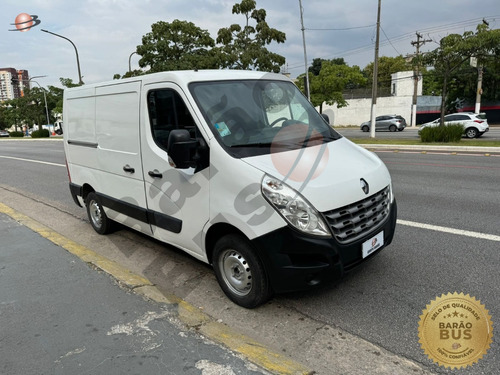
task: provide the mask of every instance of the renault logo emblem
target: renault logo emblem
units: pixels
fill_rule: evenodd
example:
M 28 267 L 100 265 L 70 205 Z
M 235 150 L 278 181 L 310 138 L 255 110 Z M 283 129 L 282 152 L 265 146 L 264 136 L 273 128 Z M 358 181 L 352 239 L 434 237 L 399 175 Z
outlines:
M 362 178 L 360 180 L 360 184 L 361 188 L 365 194 L 368 194 L 369 192 L 369 186 L 367 182 Z

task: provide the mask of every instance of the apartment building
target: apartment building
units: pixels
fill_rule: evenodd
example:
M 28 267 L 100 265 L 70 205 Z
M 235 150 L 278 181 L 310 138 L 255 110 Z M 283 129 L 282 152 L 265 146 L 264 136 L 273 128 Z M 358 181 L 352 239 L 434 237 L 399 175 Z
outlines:
M 17 70 L 13 68 L 0 68 L 0 101 L 3 101 L 18 98 L 24 96 L 26 88 L 29 88 L 29 75 L 27 70 Z

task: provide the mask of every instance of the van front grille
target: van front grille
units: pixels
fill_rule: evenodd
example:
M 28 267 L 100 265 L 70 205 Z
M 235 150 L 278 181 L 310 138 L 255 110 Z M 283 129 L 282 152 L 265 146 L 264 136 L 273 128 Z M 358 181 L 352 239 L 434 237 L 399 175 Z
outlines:
M 355 203 L 333 210 L 323 213 L 329 224 L 336 239 L 342 243 L 349 243 L 359 238 L 368 233 L 382 224 L 388 216 L 390 203 L 390 187 L 386 188 L 369 197 Z

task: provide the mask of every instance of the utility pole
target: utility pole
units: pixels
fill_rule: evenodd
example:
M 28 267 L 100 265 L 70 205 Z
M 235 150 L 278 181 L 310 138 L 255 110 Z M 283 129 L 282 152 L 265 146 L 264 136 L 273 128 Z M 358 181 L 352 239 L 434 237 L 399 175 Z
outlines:
M 478 71 L 477 91 L 476 94 L 475 113 L 480 113 L 481 100 L 481 96 L 483 91 L 482 89 L 483 71 L 483 66 L 481 62 L 480 61 L 478 67 L 477 65 Z M 483 19 L 482 23 L 488 27 L 489 27 L 489 23 L 484 19 Z
M 480 109 L 482 90 L 483 68 L 483 66 L 479 64 L 478 69 L 478 74 L 477 89 L 476 98 L 475 109 L 475 113 L 480 113 Z
M 303 9 L 301 0 L 299 0 L 300 12 L 301 26 L 303 42 L 304 55 L 305 71 L 305 89 L 307 98 L 310 100 L 309 81 L 308 73 L 307 56 L 306 50 L 305 31 L 303 19 Z
M 379 49 L 380 27 L 381 0 L 378 0 L 377 24 L 376 35 L 375 52 L 373 73 L 372 94 L 372 99 L 370 123 L 370 137 L 375 139 L 376 113 L 377 94 L 378 76 L 378 59 Z
M 414 90 L 412 104 L 412 108 L 411 127 L 415 127 L 416 125 L 417 99 L 418 88 L 419 74 L 420 74 L 419 69 L 419 64 L 418 60 L 420 52 L 420 46 L 433 40 L 421 40 L 422 36 L 420 33 L 416 32 L 417 37 L 417 41 L 412 41 L 411 44 L 416 47 L 416 55 L 417 63 L 414 69 Z

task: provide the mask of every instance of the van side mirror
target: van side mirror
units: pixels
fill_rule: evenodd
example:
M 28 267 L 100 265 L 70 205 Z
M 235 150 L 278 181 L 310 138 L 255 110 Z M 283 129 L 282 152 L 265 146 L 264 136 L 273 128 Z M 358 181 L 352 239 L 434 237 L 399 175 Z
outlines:
M 196 154 L 198 143 L 197 139 L 192 139 L 188 130 L 186 129 L 175 129 L 170 132 L 167 145 L 168 160 L 170 165 L 175 168 L 184 169 L 197 166 Z

